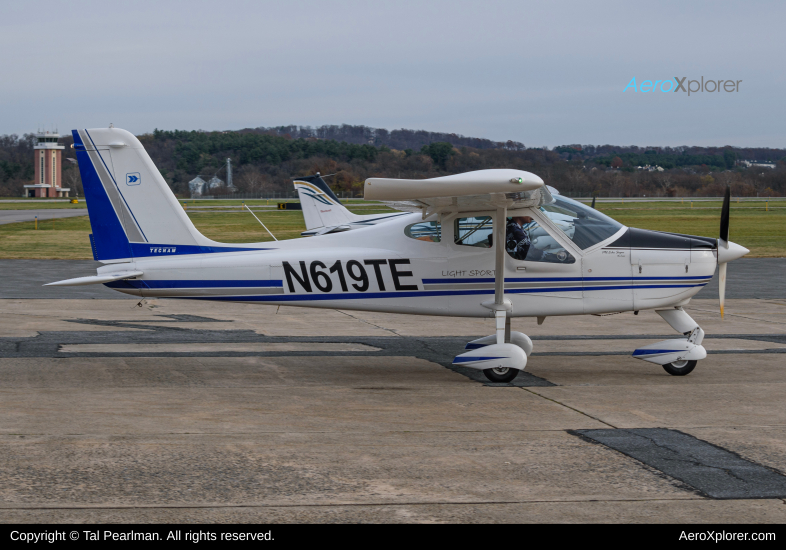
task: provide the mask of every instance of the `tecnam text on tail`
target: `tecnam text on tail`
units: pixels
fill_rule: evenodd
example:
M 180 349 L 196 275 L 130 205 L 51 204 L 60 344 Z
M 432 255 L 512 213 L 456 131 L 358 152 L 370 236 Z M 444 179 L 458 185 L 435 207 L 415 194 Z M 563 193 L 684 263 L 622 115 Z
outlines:
M 496 318 L 496 334 L 467 343 L 467 351 L 454 358 L 455 364 L 482 370 L 491 381 L 508 382 L 524 369 L 533 346 L 527 335 L 511 331 L 511 318 L 596 314 L 653 309 L 681 336 L 635 350 L 632 356 L 663 366 L 671 375 L 687 375 L 705 355 L 703 330 L 682 308 L 720 270 L 721 305 L 723 309 L 726 264 L 749 251 L 729 241 L 729 193 L 723 206 L 719 239 L 628 228 L 592 208 L 563 197 L 532 173 L 509 169 L 484 170 L 424 180 L 369 178 L 364 185 L 365 199 L 385 201 L 403 213 L 364 218 L 348 212 L 318 176 L 296 179 L 310 238 L 245 244 L 222 244 L 206 238 L 194 227 L 138 140 L 127 131 L 111 128 L 73 131 L 73 135 L 93 232 L 91 242 L 95 259 L 104 263 L 96 275 L 52 283 L 63 286 L 98 283 L 137 296 L 223 301 L 444 316 Z M 509 218 L 528 219 L 524 228 L 531 242 L 525 256 L 515 257 L 506 250 L 506 225 Z M 322 205 L 328 212 L 312 211 L 309 200 Z

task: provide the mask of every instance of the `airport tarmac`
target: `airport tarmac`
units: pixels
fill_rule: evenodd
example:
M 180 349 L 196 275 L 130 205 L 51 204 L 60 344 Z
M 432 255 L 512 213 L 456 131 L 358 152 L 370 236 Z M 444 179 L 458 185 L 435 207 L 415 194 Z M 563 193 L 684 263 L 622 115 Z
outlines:
M 6 224 L 33 221 L 37 218 L 41 222 L 47 220 L 72 217 L 87 216 L 87 209 L 42 209 L 20 210 L 0 210 L 0 224 Z
M 638 344 L 677 336 L 654 312 L 578 317 L 514 320 L 514 328 L 532 336 L 535 346 L 526 371 L 510 384 L 491 384 L 469 369 L 456 369 L 449 363 L 468 340 L 493 333 L 493 320 L 405 316 L 376 313 L 166 300 L 115 299 L 66 293 L 63 300 L 30 299 L 33 276 L 23 276 L 43 264 L 1 262 L 0 273 L 17 272 L 13 290 L 3 283 L 0 307 L 0 522 L 775 522 L 786 522 L 786 409 L 782 405 L 786 381 L 786 295 L 776 292 L 768 299 L 734 298 L 727 301 L 727 319 L 720 320 L 716 299 L 695 299 L 687 309 L 706 331 L 708 356 L 688 377 L 670 377 L 661 367 L 629 357 Z

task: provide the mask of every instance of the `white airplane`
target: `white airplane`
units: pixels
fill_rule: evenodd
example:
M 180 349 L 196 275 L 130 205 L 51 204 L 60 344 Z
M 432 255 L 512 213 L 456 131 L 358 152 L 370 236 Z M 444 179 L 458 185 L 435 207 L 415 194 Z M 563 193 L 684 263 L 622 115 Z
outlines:
M 511 331 L 512 317 L 536 317 L 539 324 L 548 316 L 600 314 L 653 309 L 682 336 L 636 349 L 632 356 L 660 365 L 671 375 L 687 375 L 706 354 L 702 341 L 705 333 L 683 308 L 719 268 L 721 315 L 724 307 L 726 263 L 747 254 L 748 250 L 729 241 L 729 192 L 722 208 L 720 239 L 628 228 L 590 207 L 560 196 L 533 173 L 509 169 L 484 170 L 424 180 L 370 178 L 364 183 L 365 199 L 385 201 L 406 213 L 389 216 L 387 221 L 303 239 L 243 244 L 223 244 L 205 238 L 194 226 L 138 140 L 130 132 L 113 128 L 72 131 L 93 233 L 90 237 L 95 259 L 105 264 L 94 275 L 50 284 L 63 286 L 101 283 L 120 292 L 143 297 L 192 299 L 443 316 L 495 318 L 496 334 L 467 343 L 467 351 L 454 358 L 454 364 L 481 370 L 491 382 L 510 382 L 523 369 L 534 346 L 525 334 Z M 507 217 L 531 217 L 525 227 L 532 243 L 522 261 L 506 251 Z M 316 186 L 348 222 L 320 221 L 322 228 L 356 222 L 326 189 Z

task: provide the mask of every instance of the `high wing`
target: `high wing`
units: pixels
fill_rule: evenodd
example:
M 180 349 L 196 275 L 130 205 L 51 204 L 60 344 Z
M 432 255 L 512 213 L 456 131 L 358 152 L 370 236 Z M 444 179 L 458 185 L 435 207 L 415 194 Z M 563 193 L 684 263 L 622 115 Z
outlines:
M 553 199 L 550 191 L 541 178 L 529 172 L 512 169 L 492 169 L 421 180 L 415 180 L 384 178 L 368 178 L 364 186 L 364 199 L 369 200 L 376 200 L 384 202 L 393 208 L 408 212 L 421 212 L 424 220 L 430 215 L 448 212 L 463 212 L 504 208 L 511 210 L 551 203 Z

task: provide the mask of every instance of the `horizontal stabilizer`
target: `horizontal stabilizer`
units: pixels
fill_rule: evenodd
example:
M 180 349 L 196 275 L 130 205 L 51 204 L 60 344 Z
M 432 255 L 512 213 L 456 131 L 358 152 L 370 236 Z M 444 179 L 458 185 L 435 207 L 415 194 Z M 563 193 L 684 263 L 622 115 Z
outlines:
M 143 275 L 143 271 L 124 271 L 122 272 L 112 273 L 104 275 L 89 276 L 70 279 L 46 284 L 45 286 L 75 286 L 106 283 L 124 279 L 135 278 Z
M 347 231 L 353 228 L 349 225 L 341 225 L 337 226 L 333 226 L 320 228 L 307 231 L 301 233 L 302 236 L 316 236 Z

